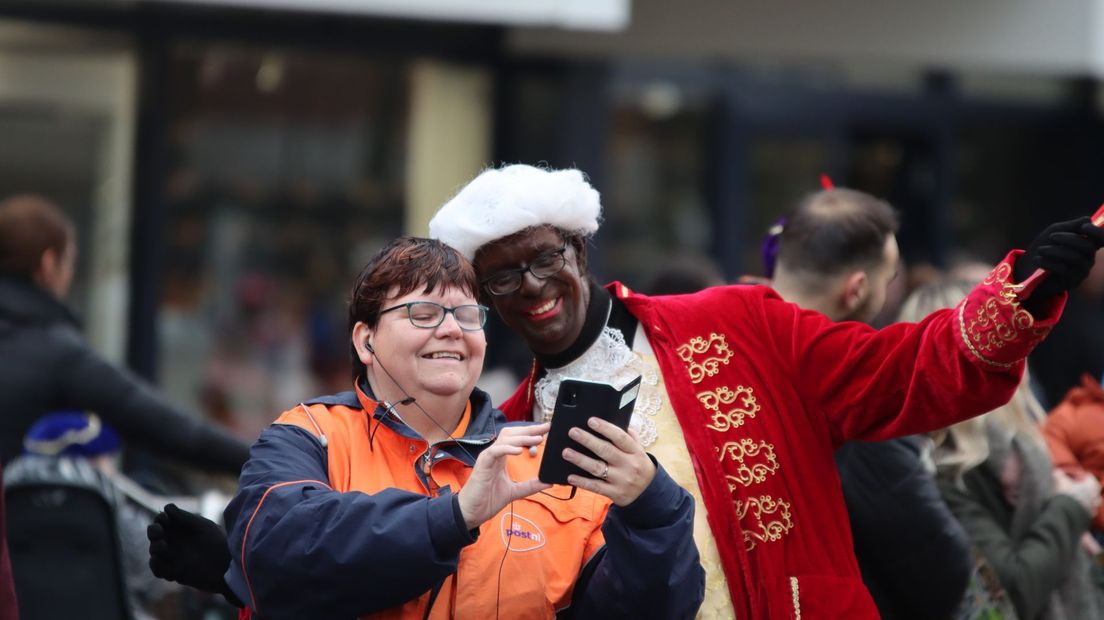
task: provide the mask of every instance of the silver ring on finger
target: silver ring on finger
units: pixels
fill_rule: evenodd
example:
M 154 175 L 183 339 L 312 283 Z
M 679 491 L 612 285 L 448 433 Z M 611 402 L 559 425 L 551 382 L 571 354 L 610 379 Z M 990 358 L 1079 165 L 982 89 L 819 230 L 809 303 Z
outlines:
M 608 480 L 609 468 L 609 464 L 605 462 L 605 466 L 604 469 L 600 475 L 599 476 L 600 479 L 605 480 L 603 481 Z

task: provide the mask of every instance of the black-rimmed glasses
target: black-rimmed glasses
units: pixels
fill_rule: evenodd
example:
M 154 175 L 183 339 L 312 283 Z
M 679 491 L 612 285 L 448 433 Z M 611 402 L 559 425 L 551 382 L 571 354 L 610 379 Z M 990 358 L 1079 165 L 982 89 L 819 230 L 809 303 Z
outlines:
M 433 302 L 423 301 L 414 301 L 390 307 L 380 311 L 380 315 L 402 308 L 406 309 L 411 324 L 418 328 L 431 329 L 435 328 L 442 324 L 447 314 L 452 314 L 460 328 L 464 331 L 480 331 L 484 326 L 486 321 L 488 308 L 482 305 L 470 304 L 461 305 L 454 307 L 446 307 Z
M 565 254 L 567 247 L 566 242 L 562 248 L 538 255 L 534 260 L 527 265 L 513 269 L 504 270 L 494 274 L 485 279 L 481 283 L 487 291 L 493 295 L 499 296 L 509 294 L 518 290 L 521 286 L 525 273 L 529 272 L 537 279 L 545 279 L 560 272 L 566 264 Z

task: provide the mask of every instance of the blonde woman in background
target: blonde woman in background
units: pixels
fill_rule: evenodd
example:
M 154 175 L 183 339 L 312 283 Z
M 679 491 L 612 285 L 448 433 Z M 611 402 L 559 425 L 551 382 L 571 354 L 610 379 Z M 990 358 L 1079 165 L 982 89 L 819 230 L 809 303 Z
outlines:
M 937 481 L 950 510 L 963 525 L 977 551 L 992 568 L 1021 620 L 1069 620 L 1104 617 L 1104 602 L 1093 583 L 1091 553 L 1097 551 L 1086 534 L 1101 499 L 1101 486 L 1091 475 L 1076 479 L 1053 467 L 1038 425 L 1046 413 L 1033 394 L 1026 374 L 1008 405 L 932 434 Z M 899 319 L 915 323 L 935 310 L 956 305 L 972 287 L 967 283 L 943 280 L 919 288 L 903 304 Z

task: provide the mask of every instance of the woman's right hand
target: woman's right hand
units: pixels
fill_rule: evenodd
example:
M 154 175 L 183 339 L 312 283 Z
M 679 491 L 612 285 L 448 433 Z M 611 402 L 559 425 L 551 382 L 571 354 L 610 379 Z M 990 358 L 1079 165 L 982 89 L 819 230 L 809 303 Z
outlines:
M 1055 493 L 1064 494 L 1072 498 L 1084 507 L 1091 515 L 1095 515 L 1099 509 L 1102 501 L 1100 484 L 1094 476 L 1087 474 L 1075 479 L 1060 469 L 1054 469 L 1053 474 L 1055 485 Z
M 474 529 L 499 512 L 512 501 L 528 496 L 552 486 L 535 479 L 522 482 L 512 481 L 505 469 L 506 456 L 521 454 L 525 448 L 541 444 L 550 427 L 549 423 L 504 428 L 494 443 L 483 451 L 476 460 L 471 474 L 458 495 L 460 509 L 468 529 Z

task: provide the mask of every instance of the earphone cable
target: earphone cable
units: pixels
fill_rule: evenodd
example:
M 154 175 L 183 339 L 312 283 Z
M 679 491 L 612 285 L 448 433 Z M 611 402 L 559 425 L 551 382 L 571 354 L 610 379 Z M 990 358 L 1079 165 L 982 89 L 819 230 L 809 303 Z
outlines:
M 474 455 L 469 451 L 447 430 L 417 402 L 393 376 L 379 358 L 373 351 L 373 356 L 376 362 L 395 386 L 402 392 L 405 398 L 400 404 L 408 400 L 412 404 L 430 421 L 455 445 L 471 459 L 473 466 L 476 459 Z M 492 428 L 493 436 L 497 438 L 497 428 L 492 415 Z M 396 415 L 399 415 L 394 410 L 394 405 L 388 403 L 388 407 L 384 409 Z

